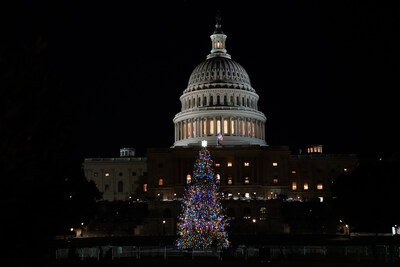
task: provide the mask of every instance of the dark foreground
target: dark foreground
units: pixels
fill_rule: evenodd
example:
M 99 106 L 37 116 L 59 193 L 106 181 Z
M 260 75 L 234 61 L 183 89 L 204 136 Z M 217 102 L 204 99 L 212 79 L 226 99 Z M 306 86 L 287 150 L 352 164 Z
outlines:
M 48 264 L 46 267 L 81 267 L 89 267 L 93 266 L 100 267 L 106 267 L 110 266 L 123 267 L 141 266 L 146 267 L 160 266 L 167 267 L 205 267 L 203 266 L 210 267 L 240 267 L 244 266 L 249 267 L 256 267 L 260 266 L 267 267 L 304 267 L 315 267 L 319 266 L 328 267 L 362 267 L 394 266 L 400 264 L 398 263 L 368 262 L 337 262 L 315 261 L 303 261 L 299 262 L 279 261 L 268 262 L 254 261 L 230 260 L 212 260 L 200 259 L 196 260 L 176 259 L 143 259 L 139 260 L 117 259 L 116 260 L 96 261 L 97 260 L 81 261 L 56 261 Z

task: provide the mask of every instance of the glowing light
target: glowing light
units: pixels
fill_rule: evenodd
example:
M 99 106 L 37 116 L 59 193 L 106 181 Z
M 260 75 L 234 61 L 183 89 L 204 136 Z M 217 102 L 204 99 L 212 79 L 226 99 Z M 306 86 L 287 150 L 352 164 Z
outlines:
M 309 183 L 304 183 L 304 188 L 303 186 L 304 190 L 308 190 L 309 189 L 308 184 Z
M 229 247 L 228 235 L 225 229 L 229 226 L 222 204 L 223 195 L 219 190 L 219 186 L 217 183 L 217 177 L 214 173 L 213 168 L 213 162 L 207 149 L 204 146 L 200 151 L 194 167 L 191 184 L 186 185 L 181 205 L 182 209 L 180 216 L 178 217 L 177 230 L 178 238 L 175 243 L 176 247 L 180 249 L 195 248 L 208 248 L 215 244 L 219 248 L 225 248 Z
M 202 147 L 207 147 L 207 141 L 205 140 L 203 140 L 201 144 Z

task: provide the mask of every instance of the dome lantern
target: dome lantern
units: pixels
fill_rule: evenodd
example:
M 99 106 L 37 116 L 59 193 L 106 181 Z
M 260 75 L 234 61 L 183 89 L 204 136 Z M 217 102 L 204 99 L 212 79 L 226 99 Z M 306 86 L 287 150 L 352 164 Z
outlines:
M 212 47 L 211 52 L 212 53 L 207 56 L 207 59 L 214 57 L 225 57 L 230 59 L 232 57 L 227 53 L 226 46 L 226 40 L 227 36 L 224 34 L 222 30 L 221 19 L 219 12 L 217 12 L 215 29 L 213 33 L 210 37 L 212 42 Z

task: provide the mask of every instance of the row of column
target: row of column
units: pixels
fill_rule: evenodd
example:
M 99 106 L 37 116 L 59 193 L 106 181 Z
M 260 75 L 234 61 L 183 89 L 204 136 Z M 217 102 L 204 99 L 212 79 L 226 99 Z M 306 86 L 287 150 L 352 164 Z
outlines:
M 243 118 L 233 118 L 215 117 L 213 118 L 197 118 L 180 121 L 175 124 L 175 141 L 176 141 L 188 138 L 210 136 L 216 136 L 220 133 L 223 135 L 237 136 L 252 137 L 260 139 L 265 140 L 264 130 L 265 126 L 264 122 L 258 120 Z
M 188 97 L 182 100 L 182 111 L 187 109 L 206 106 L 221 106 L 219 105 L 226 106 L 240 106 L 249 107 L 257 110 L 257 99 L 254 97 L 238 95 L 224 95 L 214 94 L 216 95 L 200 96 L 196 96 Z

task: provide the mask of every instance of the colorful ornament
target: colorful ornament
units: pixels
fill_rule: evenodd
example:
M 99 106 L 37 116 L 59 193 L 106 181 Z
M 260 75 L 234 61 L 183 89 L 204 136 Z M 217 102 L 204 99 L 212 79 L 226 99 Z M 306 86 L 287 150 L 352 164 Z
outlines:
M 200 151 L 194 167 L 193 176 L 191 182 L 185 189 L 181 206 L 182 211 L 178 219 L 177 228 L 178 239 L 176 241 L 177 248 L 182 249 L 194 248 L 199 249 L 212 247 L 223 248 L 229 247 L 228 235 L 225 228 L 229 226 L 222 204 L 222 194 L 220 191 L 214 175 L 213 164 L 210 154 L 206 147 L 202 147 Z

